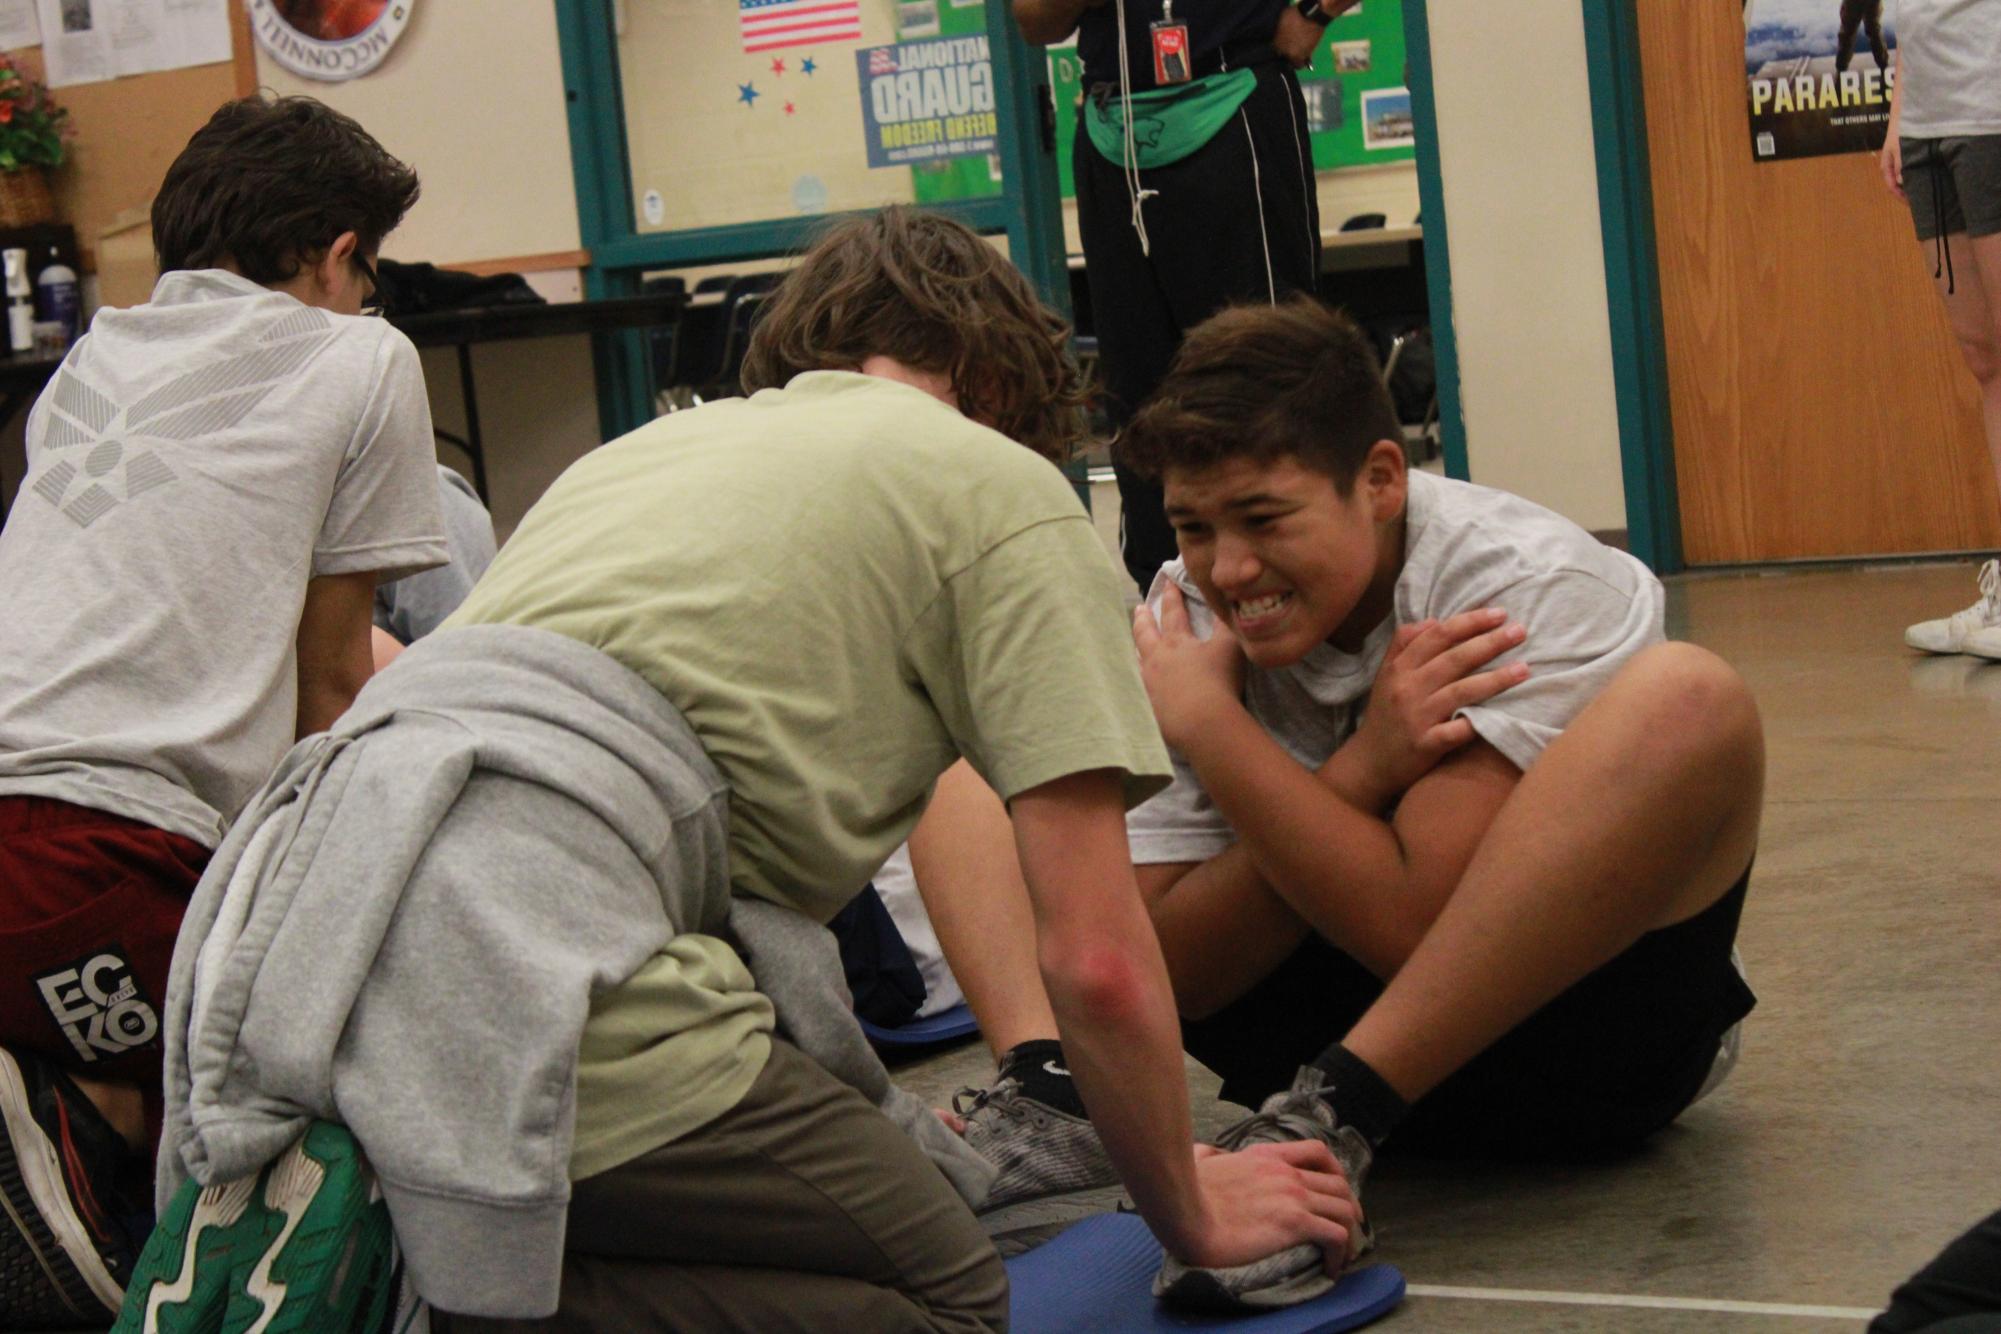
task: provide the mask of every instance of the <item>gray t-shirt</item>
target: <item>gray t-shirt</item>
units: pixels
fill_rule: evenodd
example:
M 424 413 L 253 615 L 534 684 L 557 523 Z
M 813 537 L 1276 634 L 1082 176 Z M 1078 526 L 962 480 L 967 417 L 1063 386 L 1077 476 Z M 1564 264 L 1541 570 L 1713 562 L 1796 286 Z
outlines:
M 1894 15 L 1901 85 L 1900 134 L 1914 138 L 1937 138 L 2001 134 L 2001 0 L 1898 0 Z
M 1490 606 L 1502 608 L 1528 629 L 1525 642 L 1496 661 L 1526 661 L 1531 677 L 1487 703 L 1464 710 L 1479 735 L 1524 771 L 1635 652 L 1663 640 L 1664 596 L 1659 580 L 1636 558 L 1604 545 L 1567 519 L 1511 494 L 1414 471 L 1409 475 L 1405 563 L 1394 591 L 1394 613 L 1369 636 L 1359 655 L 1321 644 L 1294 666 L 1273 670 L 1248 668 L 1245 687 L 1248 710 L 1300 764 L 1316 769 L 1353 733 L 1396 626 Z M 1135 864 L 1202 862 L 1228 849 L 1236 837 L 1190 767 L 1177 754 L 1172 786 L 1128 815 L 1128 832 Z M 1215 620 L 1176 559 L 1162 568 L 1149 598 L 1156 611 L 1165 580 L 1172 578 L 1188 597 L 1192 626 L 1206 638 Z
M 41 795 L 127 816 L 211 846 L 294 740 L 297 705 L 297 635 L 309 579 L 367 571 L 391 579 L 445 560 L 429 413 L 418 357 L 408 339 L 381 320 L 331 314 L 223 271 L 168 272 L 146 306 L 101 311 L 29 414 L 26 479 L 0 540 L 0 795 Z
M 431 633 L 459 606 L 496 554 L 496 540 L 490 515 L 470 483 L 454 471 L 441 464 L 437 466 L 438 492 L 448 549 L 447 564 L 377 586 L 373 616 L 374 624 L 406 646 Z

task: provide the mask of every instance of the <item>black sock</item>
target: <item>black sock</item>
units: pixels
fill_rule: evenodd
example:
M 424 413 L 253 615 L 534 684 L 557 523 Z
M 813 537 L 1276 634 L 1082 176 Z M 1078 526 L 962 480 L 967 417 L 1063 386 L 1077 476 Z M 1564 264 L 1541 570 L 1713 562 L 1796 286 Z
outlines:
M 1085 1117 L 1087 1113 L 1065 1062 L 1060 1043 L 1055 1040 L 1032 1040 L 1018 1045 L 1007 1052 L 999 1062 L 1001 1077 L 1018 1080 L 1025 1096 L 1072 1116 Z
M 1330 1086 L 1323 1095 L 1333 1108 L 1339 1121 L 1355 1127 L 1368 1139 L 1372 1147 L 1378 1147 L 1409 1111 L 1409 1105 L 1372 1067 L 1337 1042 L 1328 1048 L 1311 1063 L 1329 1076 Z

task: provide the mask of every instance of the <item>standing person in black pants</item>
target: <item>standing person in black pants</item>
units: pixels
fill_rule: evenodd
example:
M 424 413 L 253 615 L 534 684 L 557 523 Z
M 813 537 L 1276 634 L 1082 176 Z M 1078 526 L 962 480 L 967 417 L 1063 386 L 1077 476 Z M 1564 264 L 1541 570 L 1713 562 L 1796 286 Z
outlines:
M 1118 431 L 1163 378 L 1185 331 L 1231 302 L 1273 302 L 1315 288 L 1320 253 L 1318 212 L 1304 103 L 1293 70 L 1308 64 L 1328 22 L 1355 4 L 1351 0 L 1108 0 L 1013 0 L 1013 15 L 1028 42 L 1049 45 L 1076 31 L 1086 90 L 1073 156 L 1080 230 L 1112 426 Z M 1115 460 L 1123 514 L 1122 548 L 1126 566 L 1143 592 L 1176 548 L 1158 484 L 1141 479 Z

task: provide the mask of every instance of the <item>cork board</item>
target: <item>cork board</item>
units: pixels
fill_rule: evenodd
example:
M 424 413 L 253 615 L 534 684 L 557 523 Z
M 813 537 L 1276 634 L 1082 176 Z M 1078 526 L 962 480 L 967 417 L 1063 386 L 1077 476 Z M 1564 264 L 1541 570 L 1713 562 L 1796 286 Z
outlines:
M 168 165 L 221 103 L 255 90 L 255 64 L 247 13 L 240 4 L 232 3 L 232 61 L 146 74 L 53 90 L 58 103 L 70 109 L 75 132 L 66 164 L 51 179 L 59 219 L 75 227 L 86 270 L 94 270 L 98 235 L 123 211 L 148 205 Z M 11 53 L 26 77 L 43 78 L 42 51 L 36 46 Z

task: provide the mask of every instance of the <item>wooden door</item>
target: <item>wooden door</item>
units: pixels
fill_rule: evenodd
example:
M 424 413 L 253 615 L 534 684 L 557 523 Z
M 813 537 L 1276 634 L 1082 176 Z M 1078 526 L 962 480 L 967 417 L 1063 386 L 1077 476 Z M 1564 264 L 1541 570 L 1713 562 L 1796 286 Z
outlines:
M 1744 31 L 1740 0 L 1637 0 L 1684 557 L 1691 565 L 2001 547 L 2001 499 L 1982 438 L 1976 384 L 1965 369 L 1933 286 L 1931 248 L 1917 245 L 1907 208 L 1884 190 L 1871 155 L 1856 154 L 1757 164 L 1752 159 L 1744 74 Z

